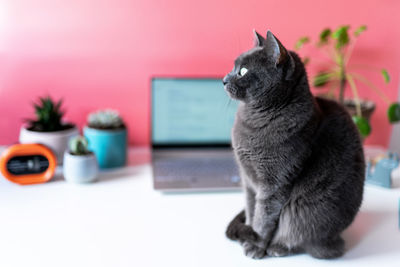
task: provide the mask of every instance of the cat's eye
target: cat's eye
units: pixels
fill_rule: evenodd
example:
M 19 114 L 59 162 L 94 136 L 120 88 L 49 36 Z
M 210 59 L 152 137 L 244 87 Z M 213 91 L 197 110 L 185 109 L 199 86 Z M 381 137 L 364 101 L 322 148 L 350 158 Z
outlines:
M 239 74 L 241 75 L 239 76 L 244 76 L 248 71 L 248 69 L 244 67 L 243 66 L 240 70 Z

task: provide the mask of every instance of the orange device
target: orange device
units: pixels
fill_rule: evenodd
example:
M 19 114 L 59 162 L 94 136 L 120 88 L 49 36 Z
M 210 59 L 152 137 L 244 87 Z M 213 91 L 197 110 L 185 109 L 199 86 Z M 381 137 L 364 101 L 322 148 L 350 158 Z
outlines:
M 56 157 L 52 151 L 44 145 L 38 144 L 16 144 L 6 149 L 2 154 L 0 158 L 0 170 L 4 177 L 10 181 L 22 185 L 41 183 L 47 182 L 53 177 L 57 164 Z

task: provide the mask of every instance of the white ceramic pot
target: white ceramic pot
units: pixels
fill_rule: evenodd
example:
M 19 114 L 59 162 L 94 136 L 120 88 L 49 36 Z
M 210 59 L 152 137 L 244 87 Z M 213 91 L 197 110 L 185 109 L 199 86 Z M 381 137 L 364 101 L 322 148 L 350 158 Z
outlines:
M 72 155 L 67 150 L 64 154 L 64 158 L 63 171 L 64 177 L 68 182 L 77 183 L 88 183 L 96 181 L 98 173 L 98 166 L 96 158 L 94 153 L 86 155 Z
M 62 165 L 64 152 L 67 150 L 69 141 L 72 137 L 79 135 L 79 130 L 75 127 L 68 129 L 60 131 L 48 132 L 41 132 L 28 130 L 24 125 L 20 130 L 19 143 L 37 143 L 42 144 L 48 147 L 56 154 L 57 160 L 58 165 Z

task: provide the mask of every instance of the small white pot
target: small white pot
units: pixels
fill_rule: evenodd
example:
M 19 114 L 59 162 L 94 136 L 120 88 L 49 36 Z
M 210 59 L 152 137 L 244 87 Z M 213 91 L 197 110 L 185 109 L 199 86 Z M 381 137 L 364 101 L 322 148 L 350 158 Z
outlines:
M 63 171 L 64 177 L 68 182 L 77 183 L 88 183 L 96 181 L 98 173 L 98 166 L 96 158 L 94 153 L 86 155 L 73 155 L 66 151 L 65 150 L 64 156 L 64 160 Z
M 56 154 L 57 160 L 58 165 L 62 165 L 63 161 L 63 153 L 67 150 L 69 141 L 73 137 L 79 135 L 79 130 L 75 127 L 68 129 L 60 131 L 48 132 L 41 132 L 28 130 L 25 126 L 22 126 L 20 131 L 19 142 L 22 143 L 37 143 L 42 144 L 48 147 Z

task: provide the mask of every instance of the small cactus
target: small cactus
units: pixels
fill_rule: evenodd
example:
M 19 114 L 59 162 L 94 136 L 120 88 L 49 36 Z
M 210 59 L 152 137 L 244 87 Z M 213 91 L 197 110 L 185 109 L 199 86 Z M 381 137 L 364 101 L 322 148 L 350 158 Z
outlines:
M 107 110 L 100 110 L 96 112 L 89 114 L 88 119 L 88 126 L 92 128 L 101 129 L 114 129 L 125 128 L 124 122 L 117 111 L 109 109 L 105 109 Z
M 69 143 L 69 149 L 71 154 L 76 155 L 86 155 L 91 153 L 88 149 L 88 142 L 86 138 L 82 136 L 79 136 L 72 138 Z

